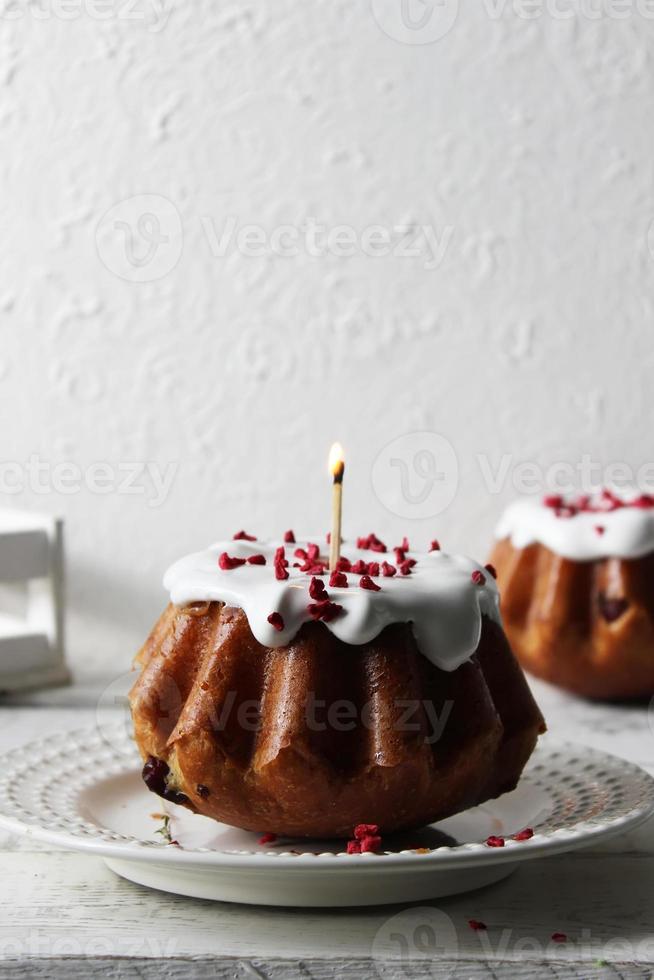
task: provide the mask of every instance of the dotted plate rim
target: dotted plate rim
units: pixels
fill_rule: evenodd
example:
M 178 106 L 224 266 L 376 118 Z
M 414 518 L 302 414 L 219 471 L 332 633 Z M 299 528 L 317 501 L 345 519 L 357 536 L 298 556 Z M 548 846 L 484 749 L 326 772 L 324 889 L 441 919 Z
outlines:
M 654 812 L 654 778 L 634 763 L 595 749 L 555 740 L 549 735 L 541 739 L 524 772 L 522 780 L 547 794 L 552 804 L 551 812 L 533 825 L 534 837 L 521 843 L 507 838 L 504 848 L 491 848 L 479 841 L 440 846 L 419 852 L 415 849 L 357 855 L 335 850 L 316 853 L 270 850 L 183 848 L 134 836 L 123 835 L 93 823 L 84 816 L 78 804 L 80 794 L 110 777 L 132 774 L 140 768 L 137 750 L 123 725 L 75 730 L 40 739 L 0 756 L 0 826 L 40 841 L 101 856 L 171 865 L 254 869 L 272 861 L 297 868 L 356 866 L 360 871 L 394 867 L 431 868 L 514 862 L 583 847 L 634 828 Z M 104 774 L 100 780 L 96 774 L 100 766 Z

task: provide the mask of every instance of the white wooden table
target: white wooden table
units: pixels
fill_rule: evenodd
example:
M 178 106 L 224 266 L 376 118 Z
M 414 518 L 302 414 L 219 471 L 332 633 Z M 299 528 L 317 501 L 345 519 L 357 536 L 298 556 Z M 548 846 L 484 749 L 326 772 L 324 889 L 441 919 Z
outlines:
M 474 893 L 415 906 L 327 910 L 281 910 L 204 902 L 146 890 L 114 876 L 100 860 L 43 846 L 0 832 L 0 978 L 185 978 L 387 978 L 545 978 L 552 977 L 651 978 L 654 971 L 654 827 L 653 823 L 598 850 L 532 862 L 501 883 Z M 608 708 L 578 702 L 541 685 L 533 685 L 550 726 L 559 736 L 627 757 L 654 773 L 654 713 L 644 708 Z M 97 696 L 93 686 L 0 702 L 2 748 L 17 745 L 44 734 L 93 724 Z M 374 940 L 380 929 L 412 932 L 416 924 L 427 923 L 434 907 L 449 916 L 456 930 L 457 946 L 443 957 L 386 961 L 374 957 Z M 388 921 L 406 909 L 413 910 L 411 923 Z M 487 932 L 470 930 L 468 919 L 484 921 Z M 552 942 L 552 933 L 566 933 L 566 943 Z

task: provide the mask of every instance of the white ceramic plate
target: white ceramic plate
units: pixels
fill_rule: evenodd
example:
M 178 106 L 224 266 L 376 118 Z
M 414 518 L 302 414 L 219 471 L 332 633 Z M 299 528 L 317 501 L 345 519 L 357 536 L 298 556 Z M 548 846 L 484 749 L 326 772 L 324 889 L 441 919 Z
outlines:
M 380 854 L 346 855 L 343 842 L 281 840 L 272 845 L 259 845 L 257 835 L 220 824 L 163 801 L 147 791 L 141 779 L 139 756 L 124 726 L 102 727 L 48 738 L 0 758 L 0 825 L 45 842 L 101 856 L 112 870 L 137 883 L 189 896 L 257 904 L 311 906 L 382 904 L 431 898 L 476 888 L 506 877 L 521 861 L 583 847 L 630 829 L 646 819 L 654 811 L 654 779 L 637 766 L 597 751 L 542 739 L 515 792 L 418 831 L 386 838 Z M 170 816 L 170 834 L 179 844 L 168 843 L 159 833 L 164 811 Z M 519 842 L 509 838 L 527 826 L 535 830 L 532 839 Z M 489 847 L 485 842 L 490 835 L 505 837 L 505 847 Z

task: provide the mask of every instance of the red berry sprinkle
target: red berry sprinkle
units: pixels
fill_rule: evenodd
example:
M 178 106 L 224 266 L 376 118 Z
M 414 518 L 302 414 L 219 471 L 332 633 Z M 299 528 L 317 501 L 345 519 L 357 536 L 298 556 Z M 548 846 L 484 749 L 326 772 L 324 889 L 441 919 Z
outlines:
M 284 534 L 283 539 L 285 543 L 295 543 L 296 539 L 293 530 L 288 529 Z
M 383 553 L 387 551 L 386 545 L 373 533 L 365 537 L 357 537 L 357 548 L 361 550 L 371 550 L 377 552 Z
M 256 554 L 248 557 L 247 562 L 252 565 L 266 565 L 266 557 L 262 554 Z
M 394 551 L 396 563 L 399 565 L 406 560 L 406 554 L 401 548 L 397 547 L 393 549 Z
M 404 536 L 401 544 L 399 547 L 405 552 L 409 551 L 410 550 L 410 546 L 408 538 Z
M 379 826 L 374 824 L 366 824 L 362 823 L 355 827 L 353 833 L 355 839 L 360 840 L 368 836 L 375 836 L 379 835 Z
M 271 844 L 277 842 L 277 834 L 268 832 L 264 834 L 259 838 L 258 843 L 261 845 Z
M 564 505 L 564 498 L 560 495 L 546 495 L 543 499 L 543 505 L 549 508 L 557 509 Z
M 342 606 L 333 602 L 328 599 L 323 599 L 307 606 L 307 610 L 313 619 L 328 622 L 335 618 L 342 610 Z
M 365 590 L 376 591 L 381 591 L 381 587 L 373 581 L 371 577 L 367 574 L 362 576 L 359 582 L 359 587 Z
M 294 566 L 299 568 L 301 572 L 315 576 L 323 575 L 326 571 L 326 565 L 320 562 L 315 563 L 308 560 L 299 566 L 299 564 Z
M 487 930 L 487 926 L 484 922 L 477 920 L 472 919 L 467 921 L 470 928 L 474 931 L 483 931 Z
M 594 529 L 597 534 L 601 536 L 605 533 L 605 527 L 601 525 L 596 525 Z
M 307 560 L 313 562 L 318 561 L 320 556 L 320 549 L 318 545 L 313 543 L 309 543 L 307 547 Z
M 441 548 L 440 544 L 438 540 L 435 539 L 430 542 L 430 546 L 429 551 L 432 552 L 441 550 Z
M 505 847 L 505 841 L 503 837 L 491 835 L 487 838 L 485 842 L 487 846 L 495 848 L 498 847 Z
M 352 573 L 357 574 L 367 574 L 367 564 L 360 559 L 352 564 L 350 569 Z
M 311 575 L 321 575 L 325 573 L 326 569 L 326 565 L 321 562 L 311 561 L 309 559 L 300 566 L 300 570 Z
M 567 500 L 561 495 L 550 495 L 543 498 L 543 505 L 554 510 L 555 516 L 562 518 L 570 518 L 575 517 L 580 513 L 609 513 L 624 508 L 654 508 L 654 496 L 644 493 L 629 500 L 623 499 L 609 489 L 603 489 L 599 494 L 593 497 L 587 494 L 582 494 L 573 499 Z M 605 532 L 598 527 L 594 528 L 599 535 Z
M 303 560 L 307 560 L 307 551 L 302 548 L 297 548 L 294 552 L 294 557 L 299 558 Z
M 284 620 L 279 612 L 272 612 L 267 618 L 267 620 L 273 627 L 276 631 L 282 631 L 284 628 Z
M 380 566 L 378 562 L 368 562 L 367 573 L 372 577 L 378 577 L 380 573 Z
M 378 825 L 374 824 L 359 824 L 354 829 L 354 840 L 349 841 L 347 845 L 347 853 L 372 853 L 376 852 L 381 848 L 382 840 Z
M 331 573 L 329 581 L 329 586 L 333 587 L 348 588 L 348 582 L 347 577 L 345 573 L 341 571 L 336 570 Z
M 336 567 L 338 571 L 347 572 L 352 571 L 352 564 L 348 558 L 341 556 L 338 561 Z
M 396 567 L 384 561 L 381 566 L 383 577 L 390 577 L 394 576 L 397 572 Z
M 564 933 L 560 932 L 556 932 L 551 935 L 551 940 L 557 943 L 563 943 L 567 942 L 568 936 Z
M 484 565 L 486 571 L 490 574 L 493 579 L 497 579 L 497 572 L 495 568 L 490 562 Z
M 603 489 L 601 495 L 599 509 L 611 511 L 624 507 L 626 504 L 611 491 L 607 489 Z
M 314 577 L 311 580 L 309 587 L 309 594 L 312 599 L 319 600 L 327 599 L 327 595 L 324 583 L 321 579 Z
M 252 542 L 257 540 L 256 537 L 248 534 L 243 530 L 239 530 L 236 534 L 233 535 L 233 540 L 243 540 Z
M 224 551 L 219 558 L 219 567 L 223 570 L 232 570 L 245 564 L 245 559 L 235 557 L 231 557 Z
M 471 575 L 471 579 L 474 584 L 480 586 L 484 585 L 486 581 L 486 578 L 482 572 L 478 570 L 474 570 Z
M 399 563 L 400 572 L 402 576 L 407 576 L 411 574 L 412 563 L 410 559 L 407 559 Z
M 528 827 L 513 835 L 513 840 L 518 841 L 525 841 L 530 839 L 534 836 L 534 832 L 532 828 Z
M 290 576 L 286 570 L 288 566 L 288 561 L 285 557 L 285 549 L 282 547 L 278 547 L 275 552 L 274 560 L 275 572 L 276 578 L 281 580 L 286 579 Z

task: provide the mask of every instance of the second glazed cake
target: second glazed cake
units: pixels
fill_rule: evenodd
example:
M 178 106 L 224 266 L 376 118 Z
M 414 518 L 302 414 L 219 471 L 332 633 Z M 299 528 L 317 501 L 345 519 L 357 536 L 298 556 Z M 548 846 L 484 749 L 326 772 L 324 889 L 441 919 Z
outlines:
M 502 593 L 502 616 L 511 645 L 523 666 L 535 675 L 578 694 L 599 699 L 645 698 L 654 695 L 654 497 L 642 493 L 623 498 L 608 490 L 596 495 L 566 499 L 555 494 L 540 501 L 520 500 L 509 507 L 499 523 L 491 559 L 496 568 Z

